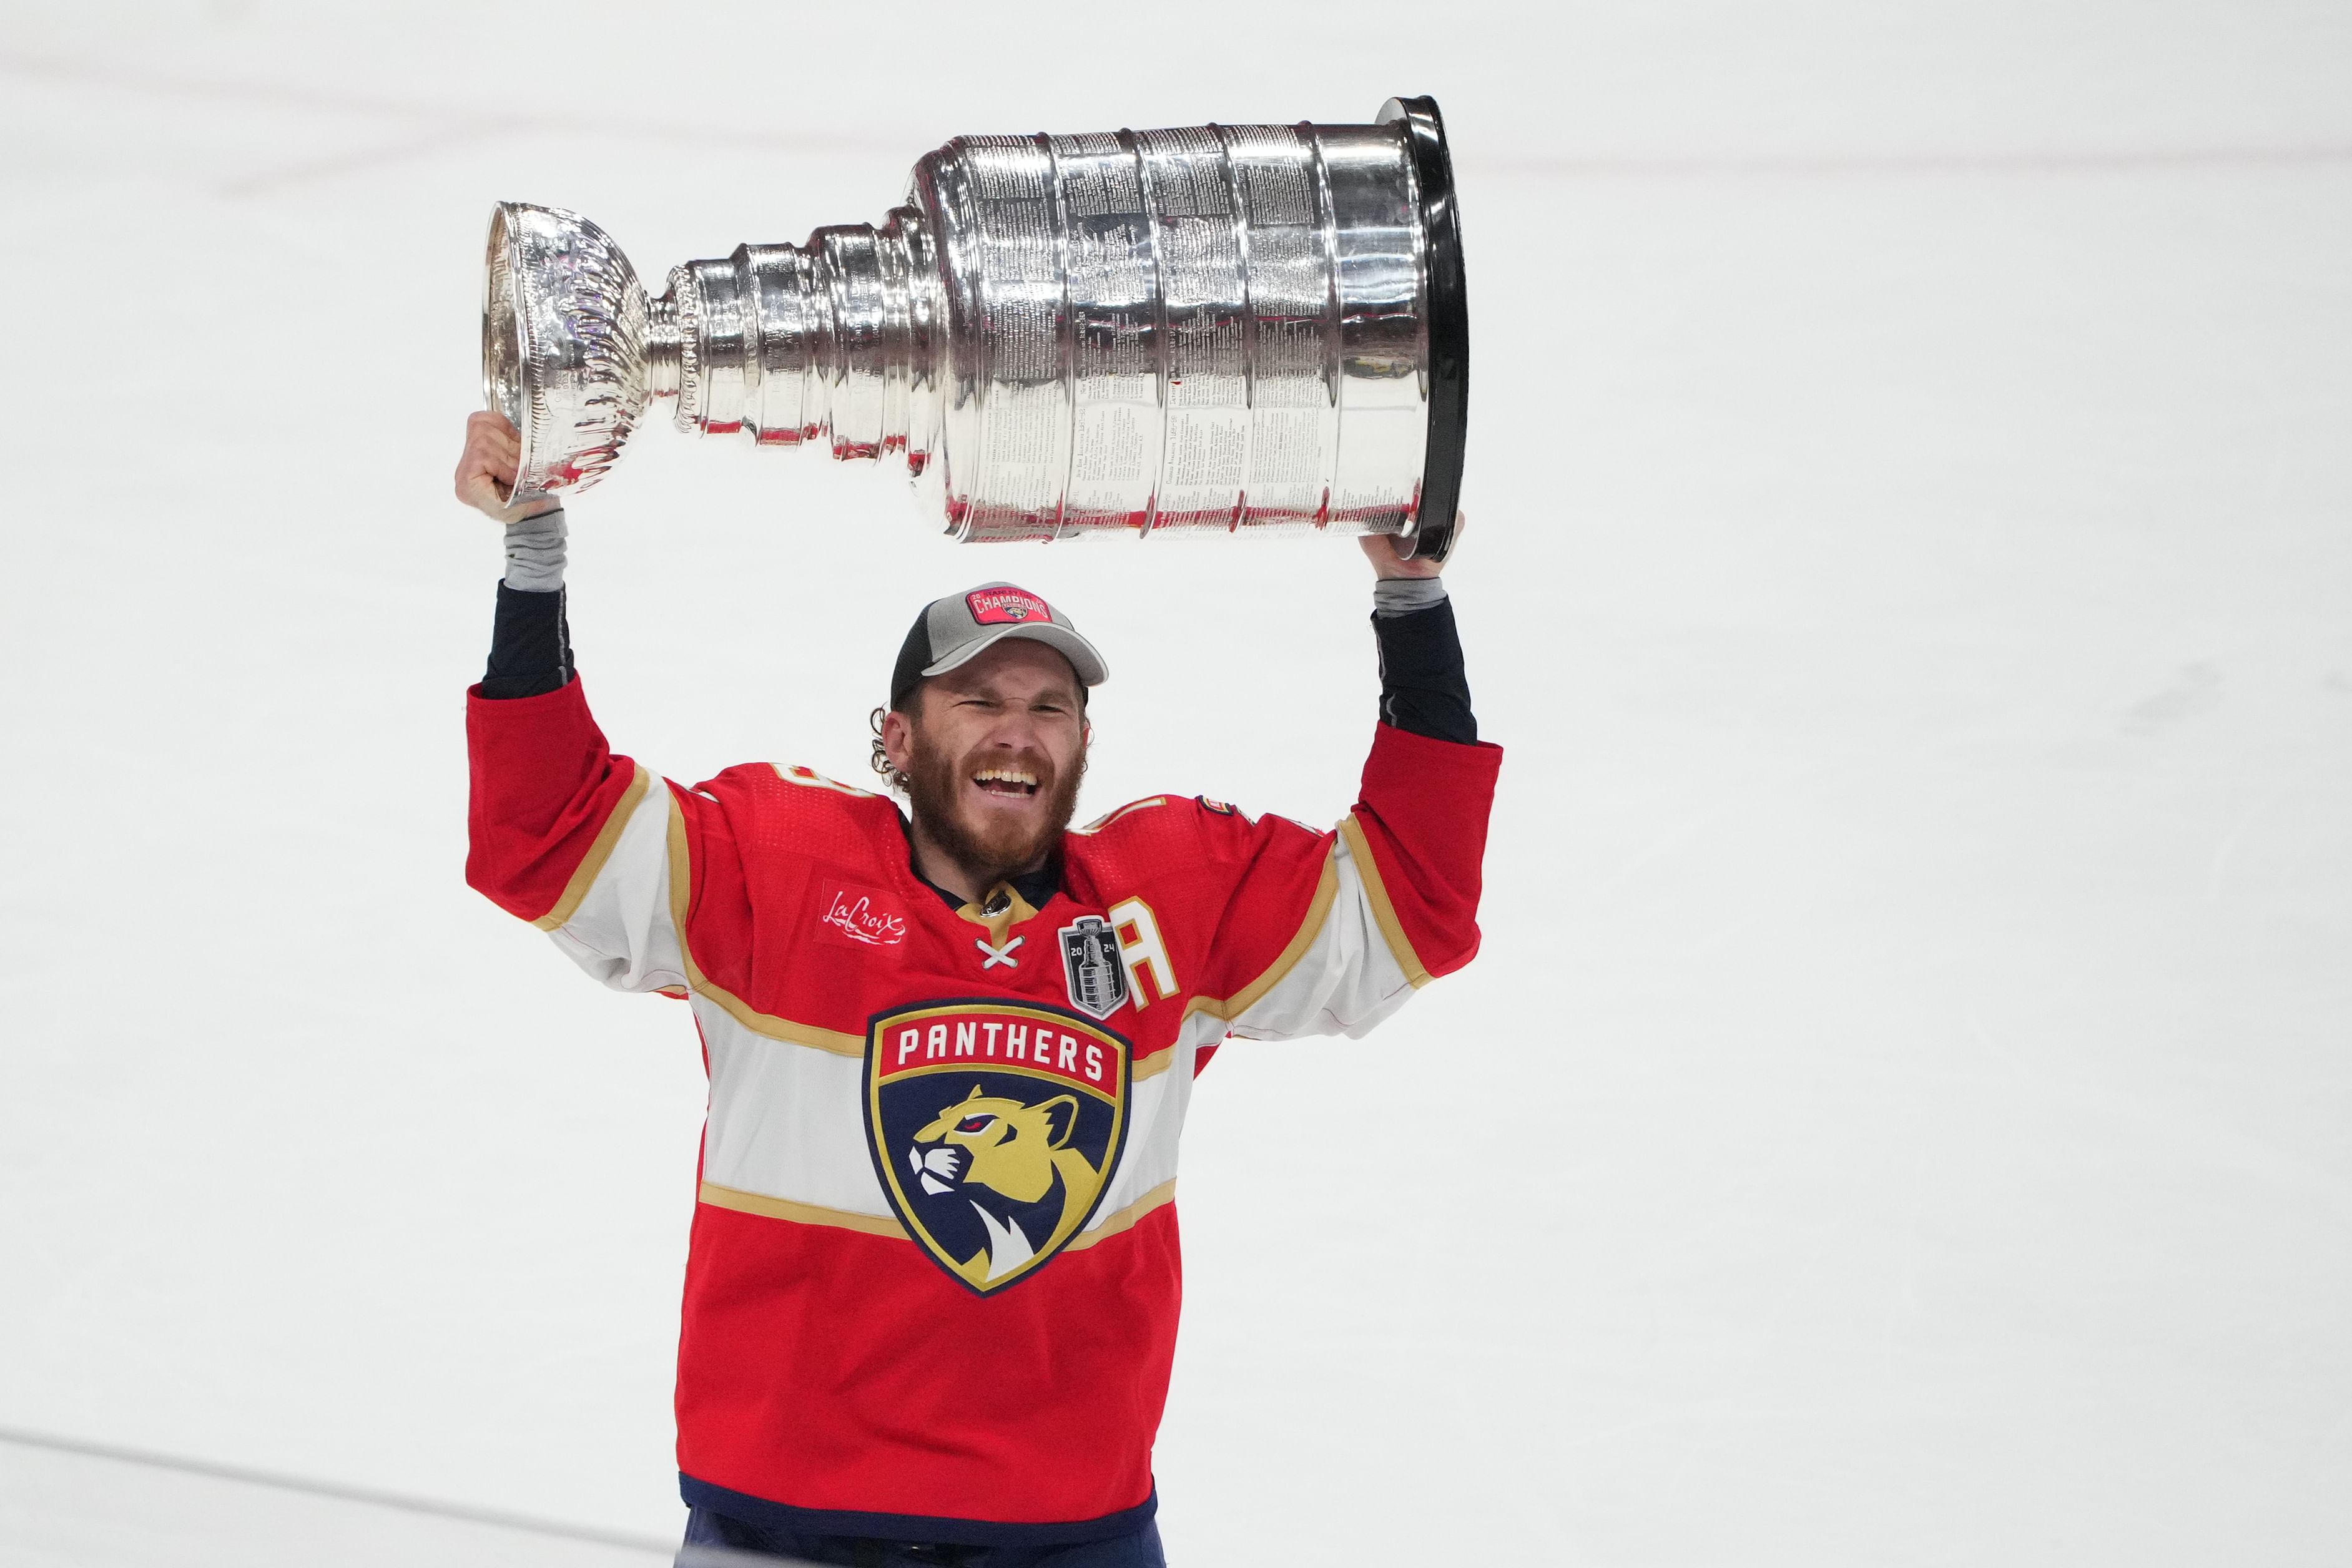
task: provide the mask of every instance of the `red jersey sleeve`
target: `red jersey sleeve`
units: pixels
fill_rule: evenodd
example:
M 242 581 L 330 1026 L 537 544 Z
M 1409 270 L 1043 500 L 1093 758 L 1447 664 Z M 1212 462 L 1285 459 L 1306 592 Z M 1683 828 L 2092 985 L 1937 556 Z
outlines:
M 1319 834 L 1277 816 L 1254 821 L 1212 802 L 1199 803 L 1209 859 L 1226 872 L 1213 929 L 1208 933 L 1199 1006 L 1223 1019 L 1233 1035 L 1277 1039 L 1313 1033 L 1361 1034 L 1399 1006 L 1412 989 L 1468 963 L 1479 945 L 1476 920 L 1486 826 L 1500 748 L 1433 740 L 1383 725 L 1377 730 L 1358 807 L 1334 831 Z
M 611 852 L 619 829 L 647 791 L 650 780 L 629 758 L 613 754 L 589 709 L 577 678 L 551 694 L 495 701 L 468 691 L 467 725 L 469 772 L 467 883 L 511 914 L 549 929 L 562 925 Z
M 1476 915 L 1483 883 L 1483 858 L 1501 748 L 1486 743 L 1460 744 L 1430 738 L 1384 724 L 1378 727 L 1355 810 L 1341 827 L 1384 942 L 1414 986 L 1460 968 L 1475 956 L 1480 941 Z
M 710 800 L 677 789 L 637 763 L 611 752 L 576 679 L 552 694 L 497 701 L 468 693 L 467 727 L 470 772 L 468 883 L 509 912 L 551 933 L 563 950 L 591 974 L 615 988 L 683 993 L 689 975 L 680 936 L 698 867 L 715 857 L 732 863 L 725 824 Z

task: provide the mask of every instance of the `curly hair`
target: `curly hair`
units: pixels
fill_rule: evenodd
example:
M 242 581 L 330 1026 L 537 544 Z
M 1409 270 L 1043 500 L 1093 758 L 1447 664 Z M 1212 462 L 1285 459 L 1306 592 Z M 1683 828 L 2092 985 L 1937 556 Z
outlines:
M 870 765 L 874 771 L 883 779 L 892 792 L 902 796 L 906 794 L 909 782 L 908 775 L 889 760 L 882 736 L 885 716 L 891 709 L 878 705 L 868 717 L 873 737 L 871 745 Z

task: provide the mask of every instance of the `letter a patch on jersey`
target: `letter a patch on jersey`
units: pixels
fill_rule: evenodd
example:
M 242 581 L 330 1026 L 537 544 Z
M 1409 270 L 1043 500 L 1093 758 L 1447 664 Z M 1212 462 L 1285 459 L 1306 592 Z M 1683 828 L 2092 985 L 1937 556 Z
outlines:
M 877 1172 L 896 1212 L 916 1241 L 945 1271 L 979 1294 L 990 1294 L 1034 1273 L 1066 1246 L 1092 1217 L 1116 1170 L 1127 1134 L 1131 1051 L 1126 1039 L 1077 1014 L 1049 1007 L 982 999 L 928 1002 L 873 1017 L 866 1051 L 866 1133 Z

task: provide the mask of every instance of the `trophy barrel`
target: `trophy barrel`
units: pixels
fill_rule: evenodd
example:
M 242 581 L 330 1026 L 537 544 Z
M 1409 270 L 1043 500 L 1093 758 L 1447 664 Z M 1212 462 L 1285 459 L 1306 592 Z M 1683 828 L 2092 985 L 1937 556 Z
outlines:
M 935 235 L 946 324 L 939 477 L 948 530 L 968 540 L 1045 539 L 1114 533 L 1319 531 L 1401 535 L 1410 554 L 1441 554 L 1450 541 L 1462 465 L 1467 389 L 1467 321 L 1456 204 L 1441 119 L 1431 100 L 1393 100 L 1375 125 L 1205 126 L 1098 135 L 961 138 L 918 162 L 909 198 Z

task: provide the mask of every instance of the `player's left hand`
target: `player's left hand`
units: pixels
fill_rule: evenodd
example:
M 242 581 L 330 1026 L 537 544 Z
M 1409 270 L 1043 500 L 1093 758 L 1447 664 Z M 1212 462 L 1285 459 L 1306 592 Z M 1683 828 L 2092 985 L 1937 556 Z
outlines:
M 1399 555 L 1394 538 L 1387 535 L 1359 536 L 1359 542 L 1380 579 L 1433 578 L 1441 574 L 1443 568 L 1441 561 L 1423 558 L 1409 559 Z M 1461 535 L 1466 525 L 1466 514 L 1457 511 L 1454 523 L 1454 543 L 1447 552 L 1449 556 L 1459 548 Z

